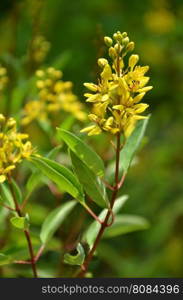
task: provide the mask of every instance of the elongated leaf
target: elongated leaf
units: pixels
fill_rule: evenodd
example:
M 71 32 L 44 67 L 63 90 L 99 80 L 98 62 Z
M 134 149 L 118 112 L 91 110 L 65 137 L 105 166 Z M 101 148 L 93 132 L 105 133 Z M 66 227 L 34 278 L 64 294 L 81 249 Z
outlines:
M 12 180 L 12 183 L 16 198 L 16 199 L 21 205 L 22 201 L 22 193 L 19 187 L 15 181 L 16 180 Z
M 79 243 L 77 246 L 77 252 L 79 252 L 75 255 L 73 255 L 66 253 L 64 256 L 64 263 L 71 265 L 82 265 L 84 261 L 85 257 L 85 253 L 83 248 L 81 244 Z
M 81 184 L 82 184 L 85 191 L 92 200 L 97 204 L 102 207 L 107 207 L 108 205 L 108 200 L 105 187 L 98 176 L 95 175 L 84 163 L 76 156 L 74 152 L 70 151 L 71 160 L 74 167 L 75 173 L 76 173 Z
M 27 182 L 26 187 L 28 193 L 33 193 L 31 192 L 40 186 L 44 183 L 44 176 L 40 170 L 35 170 L 30 176 Z M 53 159 L 57 155 L 61 148 L 61 146 L 59 145 L 52 149 L 46 156 L 48 158 Z
M 148 229 L 149 227 L 149 225 L 148 221 L 144 218 L 139 216 L 131 215 L 117 215 L 113 224 L 105 230 L 103 238 L 109 238 L 117 236 L 126 234 L 132 232 L 140 230 Z
M 9 189 L 8 185 L 6 183 L 2 183 L 0 186 L 1 196 L 2 200 L 6 203 L 12 208 L 14 208 L 14 203 L 13 198 Z
M 101 227 L 101 226 L 98 221 L 93 221 L 90 226 L 89 226 L 84 234 L 83 238 L 84 242 L 85 240 L 91 249 L 92 247 L 92 246 L 96 238 Z M 104 220 L 107 214 L 107 209 L 105 209 L 99 214 L 98 218 L 102 221 Z
M 127 172 L 133 157 L 137 150 L 143 137 L 148 123 L 149 117 L 147 119 L 138 121 L 136 127 L 130 136 L 127 140 L 124 147 L 121 152 L 120 159 L 120 163 L 124 172 Z
M 80 159 L 97 175 L 99 176 L 103 176 L 104 174 L 104 165 L 102 159 L 98 156 L 99 155 L 95 152 L 86 144 L 79 138 L 73 134 L 65 130 L 58 128 L 58 137 L 59 137 L 67 144 L 71 151 L 75 153 L 78 157 Z
M 84 201 L 84 197 L 81 186 L 77 179 L 71 171 L 65 167 L 56 162 L 53 161 L 42 157 L 32 157 L 31 160 L 37 168 L 41 170 L 45 176 L 46 176 L 56 184 L 61 191 L 63 191 L 67 192 L 75 198 L 82 202 Z
M 90 247 L 91 248 L 96 238 L 101 227 L 101 226 L 98 221 L 93 221 L 89 227 L 87 229 L 84 234 L 84 239 L 88 244 Z M 121 208 L 122 208 L 126 201 L 127 201 L 128 197 L 127 195 L 124 195 L 116 199 L 113 209 L 113 213 L 116 215 Z M 107 214 L 107 209 L 105 209 L 99 214 L 98 218 L 102 221 L 104 220 Z
M 123 195 L 121 196 L 115 200 L 115 203 L 113 207 L 113 213 L 116 214 L 120 211 L 128 199 L 130 197 L 127 195 Z
M 73 200 L 66 203 L 57 208 L 50 213 L 45 220 L 42 226 L 40 236 L 42 243 L 45 244 L 50 240 L 56 231 L 63 222 L 67 217 L 72 210 L 76 204 L 77 202 Z

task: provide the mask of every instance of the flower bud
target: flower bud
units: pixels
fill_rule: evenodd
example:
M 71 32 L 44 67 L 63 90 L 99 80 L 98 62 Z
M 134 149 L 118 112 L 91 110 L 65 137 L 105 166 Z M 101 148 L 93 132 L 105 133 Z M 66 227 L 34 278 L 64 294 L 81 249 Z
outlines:
M 44 77 L 45 74 L 43 70 L 37 70 L 36 72 L 36 76 L 39 77 Z
M 108 63 L 107 59 L 101 58 L 99 59 L 98 60 L 98 65 L 102 68 L 106 67 L 104 66 L 108 64 Z
M 127 32 L 123 32 L 122 34 L 122 38 L 126 38 L 127 36 Z
M 118 54 L 119 53 L 121 52 L 123 47 L 118 43 L 117 42 L 114 46 L 114 48 Z
M 127 37 L 126 37 L 122 40 L 122 44 L 126 46 L 129 42 L 129 38 Z
M 129 59 L 129 66 L 132 70 L 134 67 L 137 63 L 139 59 L 139 56 L 134 54 L 135 55 L 131 55 Z
M 133 51 L 135 46 L 134 42 L 129 42 L 127 45 L 126 50 L 129 51 Z
M 111 47 L 113 43 L 113 41 L 110 37 L 106 36 L 104 37 L 104 41 L 106 45 L 106 46 Z
M 117 56 L 116 50 L 112 47 L 110 47 L 109 50 L 109 56 L 113 59 L 115 59 Z

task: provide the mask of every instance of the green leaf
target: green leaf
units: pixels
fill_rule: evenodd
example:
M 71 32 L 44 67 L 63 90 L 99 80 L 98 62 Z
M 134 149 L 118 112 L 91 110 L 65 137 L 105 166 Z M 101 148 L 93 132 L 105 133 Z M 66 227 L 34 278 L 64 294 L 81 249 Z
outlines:
M 67 192 L 75 198 L 81 202 L 84 202 L 84 197 L 82 189 L 82 187 L 75 176 L 74 175 L 70 170 L 60 164 L 56 162 L 46 158 L 40 157 L 39 158 L 35 156 L 31 158 L 32 163 L 39 169 L 43 172 L 42 173 L 55 183 L 61 191 L 63 191 Z
M 15 180 L 12 179 L 12 183 L 14 191 L 16 198 L 16 200 L 19 201 L 17 202 L 21 204 L 22 202 L 22 193 L 19 187 L 15 181 Z
M 101 227 L 101 224 L 97 221 L 93 221 L 85 232 L 83 238 L 84 242 L 85 240 L 91 249 L 96 238 Z M 106 209 L 105 209 L 99 214 L 98 218 L 102 221 L 105 219 L 106 215 L 108 210 Z
M 104 233 L 103 238 L 109 238 L 117 236 L 126 234 L 131 232 L 148 229 L 149 227 L 149 222 L 144 218 L 139 216 L 131 215 L 117 215 L 114 222 L 111 227 L 106 228 L 105 232 Z
M 44 176 L 41 172 L 40 170 L 35 170 L 30 176 L 26 184 L 26 187 L 27 191 L 29 194 L 38 187 L 44 182 Z M 60 144 L 59 146 L 54 147 L 46 156 L 48 158 L 53 159 L 57 155 L 61 148 Z
M 95 152 L 86 144 L 79 138 L 75 135 L 65 130 L 61 129 L 58 128 L 58 136 L 68 145 L 69 149 L 77 155 L 79 159 L 81 159 L 83 163 L 85 163 L 95 174 L 99 176 L 103 176 L 104 174 L 104 164 L 102 160 L 98 155 L 96 152 Z
M 127 140 L 124 147 L 123 148 L 120 155 L 120 160 L 123 171 L 126 173 L 129 167 L 133 157 L 137 150 L 140 144 L 145 132 L 150 116 L 148 118 L 143 120 L 139 120 L 136 127 L 130 136 Z
M 4 265 L 9 264 L 12 262 L 12 258 L 9 256 L 2 253 L 0 253 L 0 266 Z
M 71 265 L 82 265 L 84 263 L 85 257 L 85 253 L 83 247 L 79 242 L 77 246 L 77 252 L 79 252 L 75 255 L 73 255 L 66 253 L 64 256 L 64 263 Z
M 63 222 L 67 217 L 72 210 L 76 204 L 77 202 L 73 200 L 66 203 L 53 210 L 47 217 L 44 222 L 41 229 L 40 237 L 43 244 L 46 244 L 52 237 L 56 231 Z
M 0 186 L 1 192 L 1 196 L 2 200 L 6 203 L 12 208 L 16 207 L 14 205 L 14 203 L 13 198 L 8 186 L 7 183 L 2 183 Z
M 93 173 L 80 159 L 76 156 L 74 152 L 70 151 L 71 160 L 74 167 L 75 173 L 76 173 L 81 184 L 82 184 L 85 191 L 92 200 L 97 204 L 102 207 L 107 207 L 108 205 L 108 200 L 105 187 L 100 178 Z
M 119 212 L 126 202 L 128 200 L 129 196 L 127 195 L 123 195 L 121 196 L 115 200 L 115 202 L 113 208 L 113 213 L 116 214 Z
M 25 217 L 12 217 L 10 220 L 13 226 L 19 229 L 25 229 L 27 224 L 26 224 L 27 222 Z

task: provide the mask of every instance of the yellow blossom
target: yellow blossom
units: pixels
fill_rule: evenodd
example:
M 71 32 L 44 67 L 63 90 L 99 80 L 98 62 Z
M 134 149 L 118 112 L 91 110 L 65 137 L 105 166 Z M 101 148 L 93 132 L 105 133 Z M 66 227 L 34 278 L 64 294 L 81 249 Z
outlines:
M 16 165 L 22 161 L 24 159 L 29 159 L 29 158 L 34 151 L 32 145 L 30 141 L 28 141 L 28 135 L 23 133 L 20 133 L 17 131 L 16 122 L 13 118 L 6 119 L 1 113 L 0 115 L 0 183 L 4 182 L 11 173 L 16 167 Z
M 51 67 L 50 67 L 45 71 L 41 70 L 37 70 L 36 74 L 38 78 L 36 85 L 38 89 L 38 98 L 33 101 L 29 101 L 25 106 L 23 111 L 23 115 L 22 124 L 26 125 L 36 119 L 43 120 L 48 120 L 50 115 L 56 112 L 58 113 L 62 112 L 67 112 L 72 114 L 78 119 L 82 121 L 86 119 L 85 111 L 84 113 L 83 109 L 83 105 L 79 102 L 77 97 L 72 91 L 72 86 L 73 86 L 72 82 L 68 81 L 65 82 L 61 80 L 62 72 Z
M 0 65 L 0 91 L 2 91 L 6 86 L 8 82 L 8 79 L 7 72 L 6 68 L 5 68 Z
M 92 103 L 92 113 L 88 116 L 90 120 L 96 124 L 92 125 L 80 131 L 83 132 L 88 132 L 88 135 L 94 135 L 99 134 L 103 131 L 107 131 L 113 134 L 120 132 L 126 136 L 130 135 L 135 127 L 137 121 L 146 117 L 141 115 L 147 108 L 149 104 L 139 103 L 145 95 L 153 86 L 146 86 L 150 78 L 145 75 L 150 67 L 137 65 L 139 58 L 138 54 L 133 54 L 129 57 L 127 67 L 124 63 L 124 56 L 134 49 L 134 42 L 131 42 L 128 37 L 126 32 L 122 33 L 118 31 L 113 35 L 113 39 L 106 37 L 104 39 L 105 44 L 109 47 L 109 55 L 112 60 L 112 64 L 105 58 L 99 58 L 98 63 L 102 70 L 97 84 L 91 83 L 84 83 L 85 87 L 89 89 L 90 93 L 85 93 L 86 101 Z

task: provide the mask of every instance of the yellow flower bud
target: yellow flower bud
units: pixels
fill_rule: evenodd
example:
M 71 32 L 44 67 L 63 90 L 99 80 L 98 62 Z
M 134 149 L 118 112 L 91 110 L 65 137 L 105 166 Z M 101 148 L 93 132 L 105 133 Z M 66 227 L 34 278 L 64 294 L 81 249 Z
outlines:
M 130 68 L 133 69 L 134 67 L 137 63 L 139 59 L 139 56 L 134 54 L 132 55 L 131 55 L 129 59 L 129 63 L 128 63 Z
M 109 56 L 113 59 L 115 59 L 117 57 L 117 53 L 115 49 L 112 47 L 110 47 L 109 50 Z
M 127 45 L 126 50 L 129 51 L 133 51 L 135 46 L 134 42 L 129 42 Z
M 45 84 L 43 80 L 38 80 L 36 83 L 37 88 L 41 89 L 44 88 Z
M 108 63 L 107 59 L 103 58 L 99 58 L 98 61 L 98 65 L 102 68 L 106 67 L 104 66 L 108 64 Z
M 127 45 L 129 43 L 129 39 L 130 38 L 126 37 L 122 40 L 122 44 L 124 45 Z
M 36 76 L 39 77 L 44 77 L 45 73 L 43 70 L 37 70 L 36 72 Z
M 122 34 L 122 38 L 126 38 L 127 36 L 127 32 L 123 32 Z
M 104 37 L 104 41 L 106 45 L 106 46 L 111 47 L 113 43 L 113 41 L 110 37 L 106 36 Z

